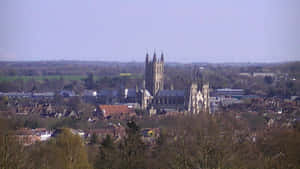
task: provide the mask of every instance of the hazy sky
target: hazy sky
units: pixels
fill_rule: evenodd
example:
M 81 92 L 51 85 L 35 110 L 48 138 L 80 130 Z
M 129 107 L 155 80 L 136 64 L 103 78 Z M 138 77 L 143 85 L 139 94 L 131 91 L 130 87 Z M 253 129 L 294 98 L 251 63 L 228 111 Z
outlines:
M 152 53 L 155 48 L 157 52 L 164 51 L 166 61 L 187 62 L 264 62 L 300 60 L 300 0 L 161 0 L 37 0 L 0 0 L 0 60 L 91 60 L 114 61 L 144 61 L 146 51 Z

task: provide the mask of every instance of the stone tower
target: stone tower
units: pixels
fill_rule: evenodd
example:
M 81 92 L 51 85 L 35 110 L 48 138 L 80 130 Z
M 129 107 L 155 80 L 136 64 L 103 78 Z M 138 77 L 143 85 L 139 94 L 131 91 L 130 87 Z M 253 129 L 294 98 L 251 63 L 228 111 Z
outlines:
M 197 83 L 192 83 L 190 87 L 187 89 L 186 94 L 185 103 L 185 107 L 187 111 L 193 114 L 198 114 L 200 111 L 199 98 L 200 100 L 199 96 L 198 87 Z
M 202 86 L 204 81 L 205 81 L 201 68 L 202 67 L 196 66 L 195 65 L 192 69 L 192 81 L 195 82 L 200 86 Z
M 204 84 L 202 88 L 203 98 L 203 111 L 209 113 L 210 113 L 210 104 L 209 97 L 210 99 L 209 92 L 209 84 L 207 83 L 205 84 Z
M 194 81 L 186 91 L 184 105 L 185 103 L 185 108 L 189 113 L 194 114 L 198 114 L 202 112 L 205 112 L 210 113 L 209 90 L 209 85 L 208 83 L 203 85 L 202 87 L 202 91 L 200 90 L 198 90 L 198 84 L 195 82 Z
M 150 95 L 155 96 L 159 90 L 163 90 L 164 82 L 164 56 L 162 52 L 161 57 L 162 58 L 158 59 L 157 60 L 156 53 L 154 52 L 152 61 L 150 61 L 148 52 L 146 55 L 145 71 L 145 75 L 146 89 L 152 94 Z
M 142 96 L 141 101 L 141 107 L 143 110 L 147 109 L 148 105 L 147 101 L 148 103 L 148 101 L 146 93 L 145 82 L 144 80 L 143 82 L 143 87 L 141 93 L 141 98 Z
M 141 109 L 146 110 L 148 109 L 150 105 L 152 100 L 153 100 L 153 98 L 145 87 L 145 80 L 143 81 L 143 85 L 142 89 L 141 89 L 137 92 L 138 96 L 136 97 L 138 97 L 138 101 L 141 107 Z

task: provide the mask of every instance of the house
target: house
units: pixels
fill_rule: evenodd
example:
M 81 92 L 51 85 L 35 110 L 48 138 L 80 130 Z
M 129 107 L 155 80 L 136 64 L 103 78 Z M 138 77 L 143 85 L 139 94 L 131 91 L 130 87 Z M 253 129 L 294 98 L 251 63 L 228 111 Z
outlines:
M 250 77 L 253 75 L 250 73 L 243 72 L 238 74 L 241 76 L 245 76 Z
M 236 89 L 224 88 L 222 89 L 217 89 L 211 94 L 214 96 L 232 96 L 230 97 L 239 96 L 243 96 L 245 93 L 244 89 Z
M 82 138 L 86 137 L 85 136 L 85 132 L 83 130 L 79 129 L 73 129 L 71 128 L 70 130 L 72 134 L 80 136 Z
M 110 117 L 116 118 L 131 117 L 136 115 L 135 111 L 131 106 L 121 105 L 100 105 L 99 108 L 100 113 L 102 117 L 107 118 L 112 118 Z
M 42 93 L 34 93 L 33 92 L 32 97 L 39 98 L 50 98 L 55 96 L 55 93 L 53 92 L 44 92 Z
M 121 139 L 126 135 L 126 131 L 124 127 L 119 124 L 117 125 L 110 123 L 109 125 L 103 128 L 99 129 L 95 129 L 87 131 L 87 137 L 90 138 L 93 134 L 96 135 L 98 140 L 100 141 L 102 140 L 108 135 L 113 139 L 116 141 Z
M 60 135 L 63 131 L 64 129 L 68 129 L 72 134 L 80 136 L 82 138 L 86 137 L 85 136 L 85 132 L 83 130 L 79 129 L 65 128 L 60 128 L 56 129 L 52 134 L 51 137 L 56 137 Z
M 62 90 L 59 94 L 64 97 L 73 97 L 77 95 L 73 92 L 75 91 L 66 90 Z
M 52 132 L 47 130 L 48 129 L 42 128 L 30 129 L 26 128 L 22 128 L 16 131 L 16 136 L 19 142 L 24 145 L 26 146 L 31 145 L 39 141 L 45 141 L 50 139 Z
M 275 73 L 259 72 L 254 72 L 253 75 L 253 77 L 264 77 L 268 76 L 273 77 L 275 76 Z
M 91 90 L 84 90 L 83 95 L 85 97 L 96 97 L 97 95 L 97 91 Z
M 40 141 L 45 141 L 50 139 L 52 132 L 47 130 L 48 129 L 42 128 L 36 128 L 38 129 L 33 129 L 33 130 L 35 134 L 35 135 L 40 137 Z

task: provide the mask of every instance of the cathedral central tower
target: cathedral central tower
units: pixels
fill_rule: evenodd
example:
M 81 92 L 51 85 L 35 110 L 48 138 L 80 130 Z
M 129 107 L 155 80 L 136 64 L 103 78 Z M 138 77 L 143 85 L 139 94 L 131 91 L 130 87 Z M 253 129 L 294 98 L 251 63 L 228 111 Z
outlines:
M 151 62 L 149 56 L 148 52 L 146 55 L 145 70 L 145 75 L 146 89 L 154 96 L 159 92 L 157 91 L 163 90 L 164 84 L 164 56 L 162 52 L 161 54 L 161 58 L 157 60 L 156 53 L 154 52 L 152 61 Z

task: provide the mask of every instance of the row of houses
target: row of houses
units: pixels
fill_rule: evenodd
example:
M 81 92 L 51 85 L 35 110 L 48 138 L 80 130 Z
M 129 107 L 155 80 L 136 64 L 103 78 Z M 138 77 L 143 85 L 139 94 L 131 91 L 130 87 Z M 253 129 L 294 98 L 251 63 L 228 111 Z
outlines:
M 134 109 L 140 108 L 140 105 L 138 97 L 138 89 L 133 89 L 123 88 L 121 89 L 104 89 L 99 91 L 99 92 L 91 90 L 85 90 L 82 96 L 85 101 L 90 102 L 94 104 L 101 104 L 101 108 L 100 106 L 99 109 L 102 113 L 104 118 L 115 116 L 114 117 L 118 116 L 123 117 L 123 114 L 131 116 L 135 115 Z M 255 98 L 258 96 L 252 95 L 247 95 L 244 89 L 233 89 L 225 88 L 223 89 L 216 89 L 210 91 L 210 102 L 211 112 L 217 111 L 220 106 L 227 106 L 233 104 L 237 104 L 242 103 L 242 99 L 247 98 Z M 55 92 L 37 93 L 13 93 L 0 93 L 0 96 L 17 97 L 22 97 L 45 98 L 50 98 L 55 96 Z M 45 117 L 56 117 L 56 118 L 68 116 L 79 116 L 74 112 L 65 112 L 61 114 L 51 111 L 45 111 L 41 114 Z M 71 97 L 78 96 L 73 91 L 67 90 L 63 90 L 58 94 L 64 97 Z M 26 111 L 19 111 L 20 114 L 28 112 Z M 153 110 L 152 114 L 156 114 Z M 115 106 L 109 106 L 111 105 L 117 105 Z
M 266 77 L 267 76 L 274 77 L 276 74 L 272 72 L 253 72 L 249 73 L 247 72 L 243 72 L 238 74 L 241 76 L 256 77 Z
M 228 106 L 234 104 L 238 104 L 243 103 L 244 98 L 245 99 L 249 99 L 258 98 L 260 97 L 256 95 L 247 95 L 244 89 L 236 89 L 224 88 L 222 89 L 216 89 L 210 92 L 210 96 L 211 112 L 215 112 L 219 110 L 220 106 Z
M 77 135 L 84 139 L 87 144 L 90 142 L 92 135 L 96 136 L 97 142 L 101 142 L 106 136 L 110 136 L 115 142 L 119 141 L 125 137 L 126 135 L 126 129 L 120 123 L 116 124 L 109 123 L 108 126 L 98 129 L 90 129 L 85 131 L 78 129 L 68 129 L 70 130 L 72 134 Z M 50 138 L 54 138 L 58 136 L 62 131 L 62 129 L 48 130 L 44 128 L 29 129 L 27 128 L 22 128 L 17 130 L 15 134 L 18 141 L 25 146 L 28 146 L 37 143 L 37 142 L 41 142 L 49 140 Z M 154 144 L 160 133 L 160 129 L 158 128 L 145 128 L 141 130 L 141 137 L 142 139 L 145 143 Z

